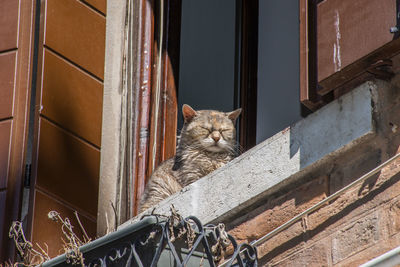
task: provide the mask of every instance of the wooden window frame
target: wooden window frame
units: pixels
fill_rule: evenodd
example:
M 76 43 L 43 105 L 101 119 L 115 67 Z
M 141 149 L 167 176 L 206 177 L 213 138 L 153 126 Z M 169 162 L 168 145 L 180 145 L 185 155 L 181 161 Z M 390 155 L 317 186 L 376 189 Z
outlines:
M 132 175 L 134 181 L 131 185 L 130 204 L 129 216 L 136 215 L 138 203 L 145 187 L 146 181 L 156 166 L 162 161 L 175 155 L 177 118 L 177 85 L 179 70 L 179 52 L 180 18 L 181 6 L 178 0 L 148 1 L 139 1 L 142 5 L 142 25 L 139 29 L 142 40 L 137 49 L 141 57 L 139 85 L 140 93 L 132 100 L 137 103 L 135 112 L 139 115 L 133 128 L 135 132 L 133 138 L 136 145 L 133 150 L 132 159 L 134 163 Z
M 107 32 L 105 94 L 110 97 L 104 101 L 102 150 L 101 163 L 98 232 L 103 233 L 107 232 L 106 225 L 112 224 L 112 229 L 137 214 L 137 206 L 144 189 L 146 182 L 152 171 L 159 163 L 175 154 L 176 138 L 177 112 L 176 83 L 178 73 L 179 53 L 180 9 L 180 1 L 172 0 L 157 1 L 151 0 L 126 0 L 122 3 L 109 3 L 108 24 L 111 30 Z M 115 91 L 115 80 L 119 84 L 122 94 Z M 113 120 L 112 130 L 105 129 L 110 122 L 106 120 Z M 122 51 L 112 50 L 115 45 L 121 45 Z M 124 27 L 120 33 L 115 33 L 115 27 Z M 118 106 L 115 114 L 108 112 L 116 105 Z M 120 75 L 113 73 L 115 68 L 121 69 Z M 112 163 L 108 161 L 109 156 L 117 157 Z M 122 58 L 118 63 L 114 60 L 116 56 Z M 118 21 L 124 12 L 124 21 Z M 117 138 L 114 132 L 118 132 Z
M 318 67 L 317 58 L 318 54 L 317 47 L 317 5 L 321 0 L 299 0 L 299 18 L 300 20 L 299 27 L 300 43 L 299 41 L 300 53 L 300 101 L 309 111 L 315 111 L 327 103 L 333 100 L 333 95 L 332 93 L 322 96 L 318 92 Z

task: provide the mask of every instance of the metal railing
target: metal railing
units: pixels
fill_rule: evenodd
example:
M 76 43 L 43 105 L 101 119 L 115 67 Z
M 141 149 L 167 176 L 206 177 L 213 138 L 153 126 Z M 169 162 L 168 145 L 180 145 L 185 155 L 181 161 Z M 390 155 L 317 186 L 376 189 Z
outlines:
M 229 243 L 233 245 L 233 252 L 231 257 L 219 266 L 257 266 L 258 262 L 256 247 L 275 236 L 306 216 L 322 207 L 327 203 L 336 199 L 355 186 L 365 181 L 380 171 L 385 167 L 400 157 L 400 153 L 395 155 L 366 174 L 292 218 L 288 221 L 262 237 L 248 244 L 242 244 L 238 245 L 235 239 L 225 231 L 223 227 L 211 225 L 203 226 L 196 217 L 191 216 L 184 219 L 176 213 L 171 207 L 171 217 L 152 215 L 148 216 L 136 223 L 86 244 L 79 249 L 83 254 L 85 266 L 188 266 L 216 266 L 216 262 L 224 258 L 223 252 Z M 43 266 L 69 266 L 69 255 L 65 254 L 44 263 Z
M 233 254 L 227 266 L 257 267 L 257 252 L 254 246 L 247 244 L 238 244 L 232 236 L 226 233 L 222 224 L 217 226 L 211 225 L 203 226 L 196 217 L 191 216 L 184 219 L 175 212 L 175 216 L 168 217 L 155 215 L 146 216 L 139 222 L 95 240 L 79 248 L 83 256 L 84 265 L 89 267 L 134 266 L 142 267 L 153 266 L 216 266 L 218 261 L 223 260 L 223 254 L 228 245 L 233 244 Z M 42 267 L 57 266 L 71 266 L 71 257 L 75 256 L 67 253 L 44 263 Z M 245 249 L 246 253 L 238 253 Z

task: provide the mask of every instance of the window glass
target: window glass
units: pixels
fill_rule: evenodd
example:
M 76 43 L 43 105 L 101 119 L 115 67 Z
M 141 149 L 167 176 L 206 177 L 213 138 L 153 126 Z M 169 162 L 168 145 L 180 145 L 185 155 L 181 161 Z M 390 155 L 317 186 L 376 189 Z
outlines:
M 182 8 L 179 79 L 178 100 L 178 129 L 182 128 L 182 119 L 181 106 L 186 103 L 197 109 L 215 109 L 225 111 L 230 111 L 234 109 L 235 85 L 235 16 L 236 2 L 231 0 L 182 0 Z
M 259 34 L 258 57 L 258 78 L 257 101 L 257 134 L 256 139 L 258 143 L 268 138 L 292 124 L 301 119 L 301 106 L 299 98 L 299 1 L 279 0 L 261 0 L 259 3 Z

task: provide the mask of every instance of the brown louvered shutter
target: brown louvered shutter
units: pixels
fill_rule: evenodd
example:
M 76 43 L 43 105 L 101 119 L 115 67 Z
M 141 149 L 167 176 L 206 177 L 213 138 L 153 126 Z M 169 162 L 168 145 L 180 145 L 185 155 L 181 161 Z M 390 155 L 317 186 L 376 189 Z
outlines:
M 60 226 L 47 218 L 48 211 L 54 210 L 69 218 L 79 233 L 73 212 L 78 211 L 79 216 L 89 236 L 95 237 L 96 231 L 100 160 L 102 111 L 105 49 L 106 0 L 79 1 L 75 0 L 62 1 L 56 0 L 42 0 L 40 10 L 40 28 L 38 50 L 38 61 L 35 132 L 32 171 L 33 182 L 32 183 L 30 207 L 30 236 L 33 242 L 49 245 L 49 256 L 56 256 L 62 249 L 62 234 Z
M 25 153 L 27 142 L 27 134 L 30 92 L 31 88 L 31 77 L 33 49 L 33 34 L 32 27 L 34 23 L 35 1 L 25 0 L 18 1 L 12 0 L 1 1 L 0 16 L 0 263 L 9 259 L 13 260 L 14 254 L 14 247 L 11 241 L 8 237 L 8 231 L 12 221 L 19 219 L 21 209 L 22 189 L 25 166 Z

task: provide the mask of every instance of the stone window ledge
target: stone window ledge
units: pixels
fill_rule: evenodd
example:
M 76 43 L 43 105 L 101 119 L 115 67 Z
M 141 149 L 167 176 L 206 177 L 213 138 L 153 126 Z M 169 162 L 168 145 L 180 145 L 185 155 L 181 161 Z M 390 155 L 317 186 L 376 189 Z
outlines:
M 372 82 L 366 82 L 341 98 L 329 104 L 302 120 L 271 137 L 214 172 L 186 187 L 179 192 L 155 206 L 155 214 L 168 214 L 172 203 L 183 217 L 194 215 L 205 224 L 212 222 L 223 222 L 258 201 L 276 192 L 286 185 L 293 182 L 303 175 L 319 166 L 324 162 L 340 154 L 361 142 L 374 136 L 374 108 L 376 102 L 377 88 L 376 84 Z M 142 214 L 121 225 L 119 229 L 123 228 L 127 225 L 138 220 Z M 150 209 L 144 213 L 151 213 Z

